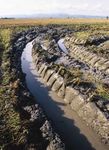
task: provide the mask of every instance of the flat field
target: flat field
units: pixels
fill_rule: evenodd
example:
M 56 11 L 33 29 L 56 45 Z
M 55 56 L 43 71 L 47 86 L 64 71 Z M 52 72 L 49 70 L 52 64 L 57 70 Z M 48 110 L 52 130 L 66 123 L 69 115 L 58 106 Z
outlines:
M 63 19 L 56 19 L 52 18 L 54 19 L 50 18 L 52 19 L 0 19 L 0 26 L 9 26 L 9 25 L 13 26 L 22 25 L 20 26 L 25 25 L 41 25 L 56 24 L 70 24 L 68 25 L 75 24 L 86 24 L 84 23 L 88 24 L 93 23 L 91 24 L 102 23 L 108 24 L 109 22 L 109 20 L 105 19 L 67 19 L 69 18 Z

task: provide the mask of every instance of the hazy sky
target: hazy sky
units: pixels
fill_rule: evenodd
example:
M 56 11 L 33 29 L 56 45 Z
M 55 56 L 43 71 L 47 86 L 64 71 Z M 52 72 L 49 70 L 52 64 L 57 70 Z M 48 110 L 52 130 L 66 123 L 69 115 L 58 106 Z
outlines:
M 0 18 L 1 16 L 10 15 L 18 15 L 22 14 L 27 15 L 41 13 L 62 13 L 73 14 L 90 15 L 109 15 L 109 0 L 0 0 Z

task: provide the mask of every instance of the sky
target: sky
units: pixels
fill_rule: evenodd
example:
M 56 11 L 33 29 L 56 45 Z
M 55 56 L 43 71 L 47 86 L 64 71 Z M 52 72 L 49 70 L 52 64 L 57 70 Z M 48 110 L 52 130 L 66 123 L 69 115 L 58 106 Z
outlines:
M 38 13 L 45 14 L 50 14 L 59 13 L 79 15 L 91 15 L 108 16 L 109 14 L 109 0 L 0 0 L 0 17 L 2 17 L 12 15 L 25 15 L 40 14 Z

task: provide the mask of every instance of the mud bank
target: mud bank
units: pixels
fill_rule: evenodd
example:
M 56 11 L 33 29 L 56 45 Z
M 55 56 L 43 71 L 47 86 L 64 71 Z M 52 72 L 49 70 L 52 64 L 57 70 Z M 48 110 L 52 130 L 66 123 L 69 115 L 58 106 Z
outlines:
M 38 103 L 42 106 L 46 113 L 48 117 L 52 122 L 56 130 L 62 138 L 65 143 L 67 149 L 69 150 L 73 149 L 78 150 L 83 149 L 94 150 L 92 149 L 104 150 L 107 148 L 101 144 L 101 143 L 93 133 L 81 120 L 77 115 L 70 107 L 70 106 L 65 103 L 62 98 L 59 97 L 56 93 L 52 91 L 46 86 L 46 82 L 40 77 L 33 62 L 32 55 L 31 57 L 32 49 L 32 45 L 33 44 L 29 43 L 24 50 L 22 57 L 22 64 L 23 70 L 26 74 L 26 79 L 27 85 L 29 89 L 36 99 Z
M 58 134 L 54 131 L 54 129 L 51 125 L 50 120 L 49 122 L 44 112 L 34 99 L 32 95 L 29 91 L 26 85 L 25 75 L 22 71 L 21 64 L 21 57 L 23 50 L 28 42 L 32 41 L 33 39 L 41 33 L 46 31 L 48 29 L 45 27 L 37 27 L 27 31 L 21 32 L 17 34 L 12 37 L 11 42 L 12 42 L 9 55 L 11 63 L 10 70 L 10 74 L 13 78 L 13 81 L 16 82 L 16 83 L 18 87 L 16 91 L 16 96 L 18 96 L 17 106 L 16 106 L 19 113 L 22 119 L 24 120 L 24 119 L 28 121 L 28 126 L 26 127 L 28 131 L 26 137 L 26 141 L 22 145 L 20 148 L 22 147 L 22 149 L 34 149 L 45 150 L 43 149 L 52 150 L 64 150 L 65 148 L 65 146 Z M 12 147 L 10 144 L 9 148 Z
M 65 102 L 71 106 L 72 110 L 74 110 L 81 118 L 81 119 L 85 121 L 88 126 L 92 127 L 95 132 L 100 136 L 102 142 L 108 145 L 109 143 L 109 130 L 108 111 L 108 102 L 107 100 L 107 104 L 100 108 L 100 104 L 99 97 L 95 97 L 97 98 L 94 100 L 92 100 L 93 95 L 88 96 L 88 91 L 87 94 L 83 94 L 77 89 L 72 86 L 72 84 L 67 85 L 66 83 L 66 79 L 65 74 L 67 75 L 67 73 L 65 73 L 65 71 L 64 67 L 54 65 L 54 62 L 56 62 L 51 60 L 49 63 L 48 59 L 44 59 L 44 55 L 45 57 L 47 53 L 50 53 L 49 50 L 43 50 L 41 46 L 40 48 L 40 44 L 35 41 L 34 43 L 33 41 L 33 54 L 32 52 L 34 62 L 39 74 L 40 74 L 41 78 L 43 78 L 46 83 L 52 90 L 56 92 L 58 96 L 62 97 Z M 63 75 L 62 73 L 61 70 L 62 71 L 64 71 Z
M 99 74 L 94 77 L 98 76 L 96 77 L 101 80 L 105 83 L 108 83 L 109 85 L 109 60 L 103 57 L 101 57 L 96 54 L 89 51 L 88 52 L 88 48 L 83 45 L 84 41 L 78 41 L 78 39 L 72 38 L 69 39 L 67 36 L 65 39 L 64 45 L 65 43 L 66 48 L 69 49 L 69 55 L 72 57 L 74 57 L 89 65 L 90 67 L 95 69 L 96 71 L 96 75 L 97 73 Z

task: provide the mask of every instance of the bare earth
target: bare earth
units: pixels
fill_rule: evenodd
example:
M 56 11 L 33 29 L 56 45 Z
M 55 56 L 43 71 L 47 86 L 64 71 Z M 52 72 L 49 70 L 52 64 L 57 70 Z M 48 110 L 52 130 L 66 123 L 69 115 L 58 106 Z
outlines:
M 99 137 L 88 127 L 85 124 L 77 115 L 76 112 L 73 111 L 69 105 L 66 105 L 64 101 L 56 95 L 57 94 L 53 92 L 48 88 L 47 88 L 45 84 L 42 80 L 38 75 L 35 68 L 34 64 L 32 63 L 31 50 L 31 44 L 28 44 L 28 45 L 24 51 L 22 58 L 22 67 L 23 71 L 27 74 L 26 78 L 27 82 L 27 85 L 29 89 L 36 99 L 44 109 L 50 120 L 52 120 L 54 127 L 55 125 L 56 130 L 62 137 L 67 146 L 67 149 L 70 150 L 81 150 L 107 150 L 106 146 L 101 143 Z

